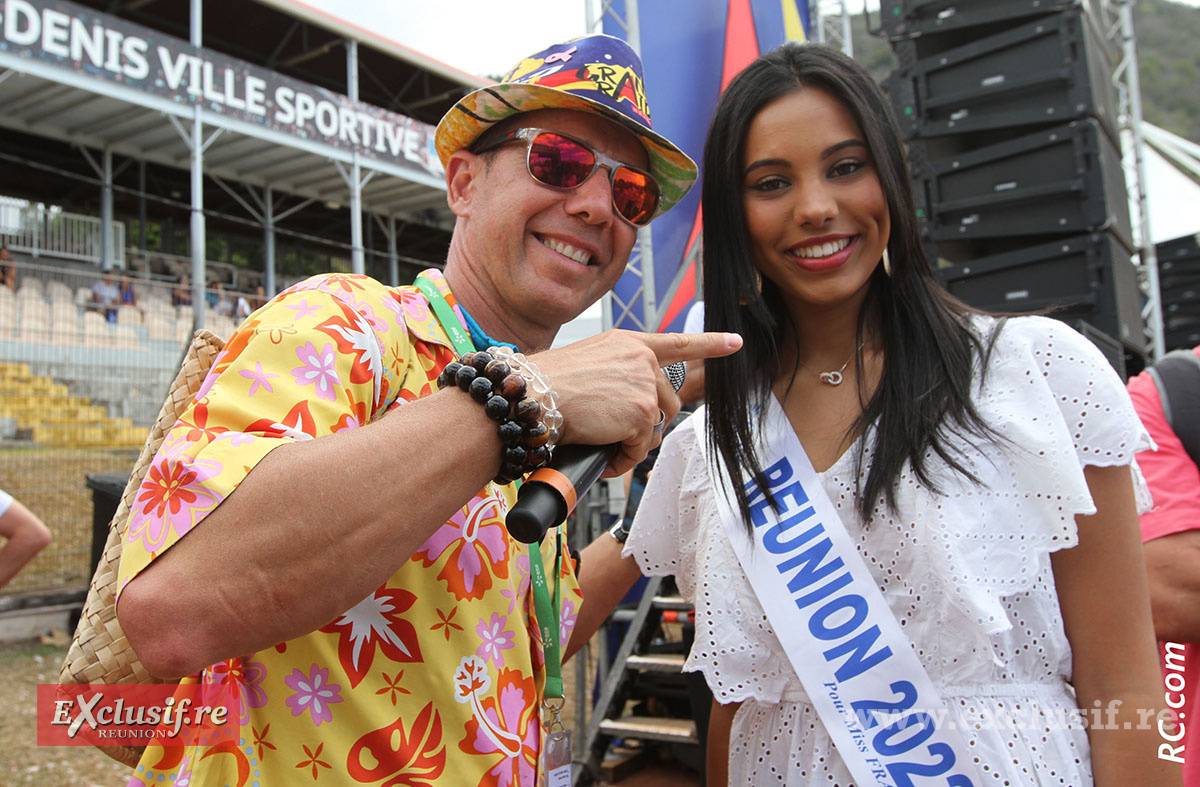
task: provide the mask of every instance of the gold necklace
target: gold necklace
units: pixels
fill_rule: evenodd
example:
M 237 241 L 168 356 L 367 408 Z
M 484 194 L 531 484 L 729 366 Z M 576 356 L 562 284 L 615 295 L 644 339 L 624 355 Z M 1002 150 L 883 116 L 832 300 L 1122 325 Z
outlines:
M 804 364 L 798 361 L 799 365 L 807 371 L 816 375 L 823 382 L 831 386 L 838 386 L 844 381 L 844 371 L 862 348 L 862 344 L 860 344 L 853 353 L 839 369 L 831 371 L 815 372 Z

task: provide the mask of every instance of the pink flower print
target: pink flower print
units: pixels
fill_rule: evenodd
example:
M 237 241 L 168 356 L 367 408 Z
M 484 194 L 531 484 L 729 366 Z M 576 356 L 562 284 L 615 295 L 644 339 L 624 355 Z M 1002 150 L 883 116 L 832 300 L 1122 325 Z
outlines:
M 577 621 L 578 616 L 573 601 L 569 599 L 563 599 L 560 622 L 560 640 L 562 647 L 566 646 Z
M 386 332 L 388 328 L 387 322 L 376 315 L 373 305 L 367 300 L 359 300 L 351 295 L 348 298 L 350 307 L 377 332 L 382 333 Z
M 221 440 L 225 440 L 229 442 L 234 446 L 243 446 L 254 442 L 258 436 L 239 432 L 230 431 L 220 434 L 211 442 L 215 443 Z
M 278 377 L 280 375 L 267 373 L 262 368 L 261 362 L 255 362 L 255 370 L 242 370 L 237 373 L 242 377 L 253 381 L 249 390 L 248 397 L 253 397 L 260 388 L 264 389 L 269 393 L 273 393 L 274 389 L 268 381 L 269 379 Z
M 406 324 L 404 319 L 402 306 L 397 298 L 393 297 L 384 301 L 385 308 L 394 315 L 396 325 L 402 327 Z
M 266 677 L 266 666 L 262 663 L 237 658 L 220 662 L 209 668 L 213 685 L 228 685 L 237 696 L 241 707 L 240 717 L 243 724 L 249 722 L 249 709 L 264 707 L 267 703 L 267 696 L 261 685 Z
M 205 482 L 219 474 L 224 469 L 219 463 L 205 460 L 193 460 L 185 454 L 167 449 L 164 445 L 150 466 L 139 490 L 129 522 L 126 538 L 131 543 L 141 539 L 147 551 L 156 552 L 162 549 L 170 538 L 172 529 L 180 537 L 185 534 L 208 512 L 217 507 L 222 498 L 204 486 Z
M 445 562 L 438 576 L 457 600 L 481 598 L 492 586 L 495 578 L 506 579 L 508 574 L 506 533 L 503 518 L 508 506 L 493 487 L 484 495 L 473 500 L 430 537 L 414 555 L 429 568 L 445 558 Z
M 302 386 L 313 385 L 318 398 L 333 402 L 336 398 L 336 391 L 340 383 L 336 368 L 336 350 L 334 344 L 327 344 L 319 351 L 309 342 L 295 352 L 303 365 L 292 370 L 292 374 L 297 384 Z
M 502 651 L 513 648 L 515 643 L 514 636 L 512 632 L 506 630 L 507 618 L 497 613 L 492 613 L 490 623 L 481 618 L 476 627 L 476 631 L 482 641 L 475 654 L 486 661 L 491 661 L 499 670 L 505 667 L 505 661 Z
M 416 291 L 403 291 L 400 295 L 402 309 L 406 316 L 406 320 L 418 325 L 432 322 L 434 317 L 423 294 Z
M 292 304 L 288 304 L 287 308 L 291 309 L 296 312 L 293 316 L 293 320 L 297 321 L 311 315 L 315 314 L 319 311 L 319 307 L 315 305 L 310 305 L 306 299 L 302 299 L 298 303 Z
M 293 716 L 299 716 L 308 711 L 316 727 L 332 720 L 332 704 L 342 702 L 341 686 L 328 683 L 329 670 L 320 668 L 314 662 L 308 675 L 295 668 L 290 676 L 285 677 L 285 683 L 295 692 L 286 699 L 286 704 L 291 707 Z
M 521 553 L 517 559 L 517 575 L 511 579 L 509 587 L 501 591 L 501 595 L 509 600 L 509 606 L 506 614 L 512 614 L 521 599 L 527 597 L 530 584 L 530 566 L 528 553 Z
M 517 671 L 501 670 L 497 683 L 499 698 L 498 704 L 495 696 L 489 696 L 473 709 L 473 717 L 467 724 L 465 737 L 459 744 L 460 750 L 469 754 L 500 755 L 501 759 L 488 773 L 482 783 L 506 787 L 533 784 L 541 734 L 534 689 L 532 677 L 523 678 Z

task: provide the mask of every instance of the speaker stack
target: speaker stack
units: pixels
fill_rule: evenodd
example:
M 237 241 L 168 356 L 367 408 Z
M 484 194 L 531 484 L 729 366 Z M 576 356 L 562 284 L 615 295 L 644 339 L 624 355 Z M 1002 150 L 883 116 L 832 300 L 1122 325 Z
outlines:
M 887 37 L 900 65 L 883 83 L 906 137 L 924 238 L 944 284 L 954 295 L 979 308 L 1006 312 L 1045 311 L 1072 324 L 1096 343 L 1122 375 L 1129 355 L 1144 359 L 1146 342 L 1136 270 L 1132 262 L 1134 244 L 1119 143 L 1118 97 L 1112 78 L 1121 52 L 1104 37 L 1107 0 L 881 0 L 879 33 Z
M 1200 345 L 1200 235 L 1188 235 L 1176 239 L 1156 244 L 1159 274 L 1160 296 L 1163 313 L 1165 346 L 1167 351 L 1178 349 L 1189 349 Z

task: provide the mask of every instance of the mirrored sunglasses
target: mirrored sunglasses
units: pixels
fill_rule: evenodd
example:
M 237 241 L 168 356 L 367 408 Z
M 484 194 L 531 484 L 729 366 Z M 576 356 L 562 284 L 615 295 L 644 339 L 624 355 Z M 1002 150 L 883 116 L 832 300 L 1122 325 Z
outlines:
M 656 212 L 660 195 L 658 184 L 649 173 L 614 159 L 596 150 L 585 142 L 557 132 L 533 128 L 519 128 L 493 140 L 485 142 L 473 151 L 480 154 L 515 141 L 525 141 L 527 146 L 526 162 L 529 174 L 539 183 L 556 189 L 567 190 L 577 188 L 587 181 L 599 167 L 604 166 L 608 172 L 614 207 L 618 215 L 631 224 L 639 227 L 648 223 Z

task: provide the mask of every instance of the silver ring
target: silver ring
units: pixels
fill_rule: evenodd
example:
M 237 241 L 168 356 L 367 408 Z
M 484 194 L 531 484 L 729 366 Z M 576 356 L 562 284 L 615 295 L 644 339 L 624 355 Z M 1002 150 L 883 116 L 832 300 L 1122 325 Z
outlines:
M 681 361 L 673 363 L 662 369 L 674 391 L 678 392 L 682 386 L 687 376 L 687 364 Z
M 652 434 L 657 436 L 661 434 L 665 426 L 665 413 L 660 407 L 660 416 L 658 421 L 652 426 Z

